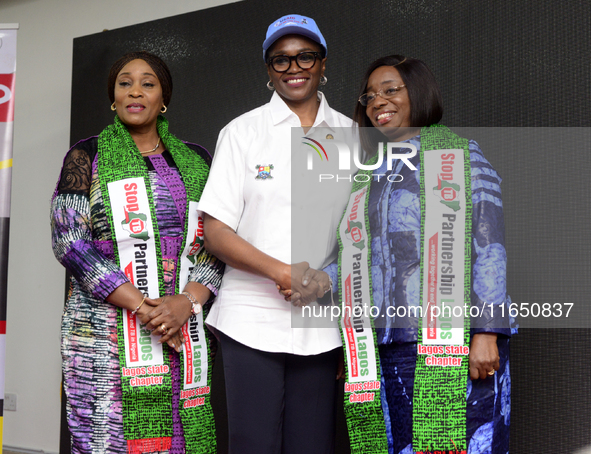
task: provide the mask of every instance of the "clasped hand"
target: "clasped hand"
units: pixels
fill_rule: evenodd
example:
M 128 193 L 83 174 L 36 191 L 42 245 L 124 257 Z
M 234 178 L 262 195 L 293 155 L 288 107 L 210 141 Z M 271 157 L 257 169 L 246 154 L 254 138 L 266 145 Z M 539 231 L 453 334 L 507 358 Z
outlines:
M 311 303 L 325 295 L 331 288 L 330 280 L 327 273 L 309 267 L 309 262 L 301 262 L 289 266 L 289 279 L 285 282 L 277 282 L 277 287 L 279 291 L 284 297 L 286 301 L 291 301 L 294 306 L 301 307 Z
M 486 379 L 495 373 L 500 367 L 500 361 L 497 343 L 497 333 L 477 333 L 472 337 L 469 356 L 469 371 L 471 379 Z
M 162 343 L 166 342 L 170 347 L 180 353 L 184 340 L 181 328 L 191 316 L 191 303 L 185 295 L 181 295 L 166 296 L 161 298 L 155 299 L 146 298 L 144 303 L 137 313 L 138 318 L 143 325 L 154 334 L 162 336 L 158 342 Z

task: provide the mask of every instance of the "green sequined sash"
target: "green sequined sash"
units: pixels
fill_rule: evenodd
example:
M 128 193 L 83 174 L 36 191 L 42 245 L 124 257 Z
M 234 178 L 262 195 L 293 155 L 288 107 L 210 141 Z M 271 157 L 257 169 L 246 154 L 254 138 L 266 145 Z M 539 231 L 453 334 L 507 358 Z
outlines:
M 470 306 L 471 278 L 472 205 L 470 156 L 467 139 L 458 136 L 444 126 L 424 128 L 421 132 L 421 182 L 420 186 L 421 218 L 421 306 L 425 309 L 425 286 L 429 284 L 425 275 L 428 264 L 423 253 L 427 251 L 429 242 L 425 237 L 425 201 L 426 191 L 442 191 L 443 197 L 439 203 L 448 217 L 432 220 L 440 223 L 448 220 L 457 212 L 455 204 L 464 205 L 465 222 L 455 229 L 463 229 L 464 242 L 459 249 L 464 254 L 454 258 L 453 276 L 463 276 L 464 285 L 460 289 L 459 303 L 462 308 Z M 413 404 L 413 449 L 418 453 L 436 451 L 466 453 L 466 392 L 468 372 L 468 356 L 464 354 L 444 354 L 418 354 L 415 372 Z M 454 188 L 449 187 L 447 192 L 445 176 L 440 178 L 439 185 L 437 179 L 425 182 L 425 155 L 432 150 L 459 150 L 463 155 L 463 175 L 456 176 L 458 194 L 447 196 L 448 192 L 455 192 Z M 470 323 L 469 317 L 463 317 L 463 334 L 460 333 L 459 347 L 469 347 Z M 428 338 L 424 314 L 423 320 L 419 322 L 418 345 L 423 345 Z M 441 332 L 445 318 L 443 313 L 437 320 L 437 327 Z M 435 366 L 427 364 L 437 361 L 454 365 L 450 366 Z M 438 304 L 447 299 L 439 288 Z M 439 283 L 442 284 L 444 267 L 439 266 Z M 432 163 L 439 166 L 442 173 L 440 163 Z M 440 250 L 439 257 L 444 253 Z M 455 266 L 457 261 L 461 266 Z
M 131 386 L 130 382 L 139 378 L 123 375 L 126 364 L 123 336 L 123 311 L 118 309 L 118 331 L 120 364 L 122 369 L 123 413 L 124 436 L 128 443 L 128 452 L 134 453 L 160 451 L 170 449 L 173 426 L 172 411 L 172 391 L 169 353 L 167 345 L 163 345 L 164 368 L 167 372 L 158 375 L 157 383 L 149 386 Z M 108 184 L 130 178 L 143 178 L 150 205 L 150 215 L 154 228 L 159 294 L 165 296 L 164 272 L 162 262 L 162 253 L 154 202 L 147 167 L 131 136 L 119 118 L 115 117 L 115 123 L 109 126 L 99 134 L 97 168 L 105 209 L 111 232 L 115 232 Z M 163 117 L 159 117 L 157 127 L 159 135 L 175 161 L 187 194 L 187 210 L 185 214 L 184 239 L 178 255 L 185 251 L 187 226 L 189 218 L 189 201 L 199 201 L 209 170 L 208 165 L 201 157 L 168 131 L 168 121 Z M 216 453 L 215 430 L 209 392 L 202 395 L 198 406 L 185 405 L 188 398 L 182 399 L 182 382 L 179 410 L 183 426 L 186 452 L 209 454 Z M 200 358 L 211 362 L 214 354 L 208 349 Z M 117 242 L 113 233 L 113 240 L 115 261 L 119 263 Z M 207 387 L 211 386 L 211 367 L 208 367 Z M 177 271 L 175 290 L 179 291 L 179 274 Z M 184 374 L 183 359 L 181 351 L 181 378 Z
M 371 238 L 368 215 L 368 204 L 373 170 L 360 170 L 357 175 L 368 175 L 355 178 L 350 201 L 338 231 L 339 250 L 339 287 L 342 304 L 341 332 L 346 354 L 345 408 L 352 453 L 388 453 L 385 424 L 381 404 L 382 394 L 380 370 L 379 357 L 372 317 L 347 316 L 347 306 L 355 307 L 355 302 L 370 309 L 373 305 L 371 278 Z M 434 353 L 434 334 L 442 332 L 442 320 L 425 319 L 425 314 L 431 313 L 423 292 L 428 292 L 426 277 L 430 279 L 433 288 L 433 273 L 437 274 L 434 268 L 429 269 L 429 275 L 425 275 L 426 264 L 423 252 L 435 251 L 442 252 L 437 234 L 425 241 L 426 191 L 440 191 L 441 207 L 434 211 L 449 210 L 444 220 L 452 219 L 459 206 L 464 205 L 465 222 L 456 229 L 462 229 L 465 241 L 460 246 L 462 254 L 455 259 L 461 266 L 454 268 L 464 276 L 458 305 L 470 307 L 471 271 L 471 222 L 472 212 L 470 158 L 467 139 L 461 138 L 442 125 L 421 129 L 420 174 L 421 229 L 421 303 L 424 318 L 419 320 L 418 345 L 430 345 L 429 352 Z M 460 350 L 461 354 L 449 354 L 443 344 L 443 354 L 427 354 L 423 352 L 417 355 L 413 403 L 413 451 L 419 453 L 438 451 L 448 453 L 466 453 L 466 390 L 468 371 L 469 317 L 462 317 L 454 336 L 460 338 L 458 348 L 451 347 L 453 352 Z M 458 150 L 464 163 L 453 183 L 446 181 L 447 176 L 425 182 L 425 156 L 432 150 Z M 374 378 L 366 382 L 355 376 L 361 365 L 359 354 L 363 351 L 375 352 L 374 370 L 368 373 Z M 355 204 L 364 203 L 364 216 L 360 216 Z M 371 347 L 359 342 L 359 333 L 363 334 L 362 340 L 372 342 Z M 367 284 L 355 287 L 352 281 L 357 278 Z M 365 268 L 363 275 L 356 275 L 359 264 Z M 375 164 L 380 156 L 376 155 L 366 165 Z M 422 324 L 433 329 L 427 335 Z M 369 333 L 364 332 L 370 325 L 372 329 Z M 430 223 L 442 221 L 433 218 Z M 358 252 L 350 246 L 356 245 Z M 439 294 L 438 303 L 442 300 Z

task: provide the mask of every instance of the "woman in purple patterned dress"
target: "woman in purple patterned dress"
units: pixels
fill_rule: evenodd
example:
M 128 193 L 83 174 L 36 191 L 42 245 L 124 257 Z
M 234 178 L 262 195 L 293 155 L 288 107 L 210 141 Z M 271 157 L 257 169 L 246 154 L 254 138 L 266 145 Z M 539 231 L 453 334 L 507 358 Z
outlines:
M 183 295 L 178 289 L 179 253 L 186 241 L 190 199 L 187 181 L 192 180 L 193 199 L 198 198 L 206 180 L 211 159 L 207 151 L 198 145 L 181 142 L 167 131 L 167 122 L 160 114 L 165 112 L 172 94 L 172 79 L 166 64 L 159 58 L 146 52 L 133 52 L 123 56 L 111 68 L 108 85 L 112 108 L 116 113 L 115 123 L 98 136 L 79 141 L 66 155 L 51 207 L 52 242 L 55 255 L 72 276 L 62 322 L 62 349 L 64 386 L 67 397 L 68 423 L 72 438 L 72 452 L 79 453 L 171 451 L 178 453 L 185 452 L 185 432 L 178 409 L 180 383 L 179 368 L 179 352 L 185 343 L 181 328 L 218 289 L 224 265 L 202 250 L 195 254 L 202 242 L 192 241 L 192 261 L 209 261 L 208 287 L 189 279 Z M 171 349 L 163 349 L 171 372 L 168 406 L 171 410 L 169 436 L 129 443 L 123 421 L 127 414 L 122 399 L 122 374 L 117 317 L 119 307 L 136 314 L 139 321 Z M 116 258 L 122 251 L 113 228 L 117 211 L 105 193 L 104 177 L 111 171 L 99 157 L 106 152 L 121 152 L 121 160 L 126 156 L 140 168 L 140 178 L 144 178 L 156 234 L 158 254 L 162 264 L 157 284 L 164 299 L 148 298 L 145 290 L 140 291 L 142 279 L 130 275 L 129 270 L 123 270 Z M 121 140 L 117 141 L 106 131 L 120 132 Z M 108 149 L 108 144 L 121 144 L 122 150 Z M 128 221 L 136 214 L 124 211 Z M 194 169 L 186 162 L 198 164 Z M 135 257 L 144 253 L 139 249 Z M 120 165 L 125 173 L 126 164 Z

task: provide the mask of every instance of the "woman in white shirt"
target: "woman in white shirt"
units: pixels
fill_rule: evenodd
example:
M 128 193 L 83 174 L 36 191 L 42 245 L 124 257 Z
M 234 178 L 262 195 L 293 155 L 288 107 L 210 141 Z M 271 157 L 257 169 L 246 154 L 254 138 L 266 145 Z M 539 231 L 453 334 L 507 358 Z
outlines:
M 301 136 L 312 137 L 329 127 L 336 137 L 352 124 L 351 120 L 330 108 L 318 87 L 326 83 L 325 70 L 327 50 L 326 42 L 313 19 L 297 15 L 287 15 L 270 24 L 263 46 L 263 54 L 270 80 L 266 85 L 274 92 L 270 102 L 233 120 L 220 133 L 209 179 L 200 201 L 199 209 L 205 212 L 205 243 L 207 249 L 225 261 L 227 265 L 221 288 L 206 323 L 220 335 L 223 353 L 229 420 L 230 454 L 329 453 L 334 451 L 336 375 L 341 348 L 339 328 L 292 328 L 292 307 L 277 291 L 277 286 L 290 290 L 293 276 L 294 291 L 305 291 L 296 287 L 308 265 L 319 270 L 336 257 L 333 218 L 342 214 L 350 189 L 348 184 L 340 185 L 337 200 L 313 201 L 326 204 L 324 221 L 315 219 L 312 241 L 319 243 L 307 261 L 292 265 L 291 228 L 291 135 L 294 127 Z M 310 282 L 306 294 L 322 295 L 329 287 L 329 282 Z

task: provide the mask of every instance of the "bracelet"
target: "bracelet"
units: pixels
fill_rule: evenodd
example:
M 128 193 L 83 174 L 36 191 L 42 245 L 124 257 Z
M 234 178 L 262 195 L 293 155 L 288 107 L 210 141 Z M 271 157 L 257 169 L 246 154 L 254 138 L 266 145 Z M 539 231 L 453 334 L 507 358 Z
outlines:
M 144 303 L 146 298 L 146 296 L 145 295 L 141 302 L 136 308 L 136 309 L 132 311 L 132 315 L 135 315 Z
M 187 297 L 191 303 L 192 304 L 198 303 L 198 302 L 194 296 L 189 293 L 190 292 L 183 291 L 183 292 L 179 294 L 181 294 Z
M 188 292 L 184 291 L 181 294 L 187 297 L 189 300 L 191 304 L 191 311 L 192 315 L 197 315 L 201 310 L 201 305 L 193 295 Z

